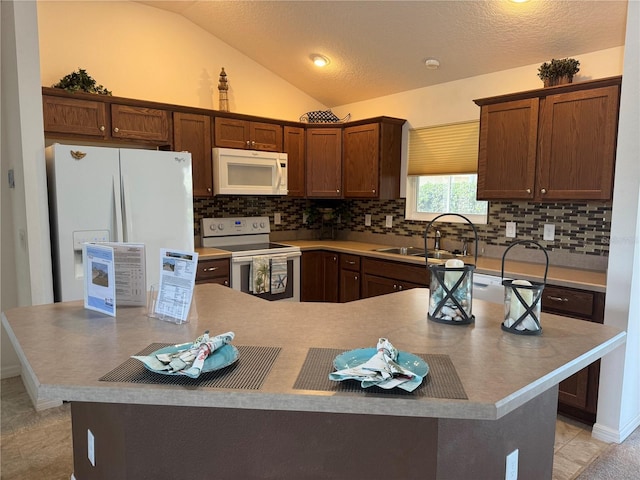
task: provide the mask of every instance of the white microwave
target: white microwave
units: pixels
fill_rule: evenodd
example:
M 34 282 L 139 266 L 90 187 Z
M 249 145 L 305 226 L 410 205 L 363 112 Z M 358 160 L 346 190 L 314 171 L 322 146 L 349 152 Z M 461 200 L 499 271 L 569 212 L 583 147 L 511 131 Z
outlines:
M 286 153 L 271 152 L 226 148 L 213 148 L 213 155 L 214 195 L 284 195 L 288 194 L 287 183 L 287 163 L 288 159 Z

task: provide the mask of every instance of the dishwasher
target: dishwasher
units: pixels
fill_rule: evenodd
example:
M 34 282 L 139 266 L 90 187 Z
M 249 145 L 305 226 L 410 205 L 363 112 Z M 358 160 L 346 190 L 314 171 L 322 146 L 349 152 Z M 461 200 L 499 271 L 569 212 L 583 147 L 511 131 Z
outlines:
M 502 277 L 497 276 L 473 273 L 473 298 L 495 303 L 504 303 L 504 287 L 502 284 Z

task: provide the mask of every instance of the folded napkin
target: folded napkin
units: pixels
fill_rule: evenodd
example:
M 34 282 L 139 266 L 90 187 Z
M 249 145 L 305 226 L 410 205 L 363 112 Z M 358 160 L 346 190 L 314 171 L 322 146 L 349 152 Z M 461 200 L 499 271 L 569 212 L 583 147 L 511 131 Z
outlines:
M 288 275 L 287 266 L 287 258 L 285 255 L 271 256 L 271 281 L 270 285 L 272 294 L 282 293 L 286 291 Z
M 178 350 L 172 353 L 161 353 L 149 356 L 132 356 L 132 358 L 139 360 L 145 364 L 150 370 L 160 373 L 171 374 L 181 374 L 186 375 L 192 378 L 198 378 L 202 370 L 205 360 L 216 350 L 231 342 L 235 336 L 234 332 L 229 332 L 213 337 L 209 337 L 209 331 L 205 331 L 203 335 L 199 337 L 191 344 L 185 344 L 184 348 Z
M 422 377 L 403 367 L 396 362 L 398 355 L 398 350 L 385 338 L 380 338 L 377 344 L 375 355 L 360 365 L 335 371 L 329 374 L 329 380 L 340 381 L 351 379 L 357 380 L 361 382 L 361 387 L 366 388 L 375 385 L 384 389 L 389 389 L 397 387 L 410 392 L 416 389 L 422 383 Z

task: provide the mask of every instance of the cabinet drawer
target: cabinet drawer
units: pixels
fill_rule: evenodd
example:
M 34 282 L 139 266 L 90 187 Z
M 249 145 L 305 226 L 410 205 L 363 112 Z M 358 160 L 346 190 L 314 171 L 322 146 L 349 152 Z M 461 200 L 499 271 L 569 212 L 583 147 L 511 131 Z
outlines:
M 542 297 L 542 308 L 546 311 L 550 311 L 562 313 L 581 318 L 592 319 L 594 312 L 594 302 L 595 292 L 585 291 L 553 286 L 545 286 Z
M 362 258 L 362 270 L 363 274 L 369 274 L 412 283 L 420 286 L 427 287 L 429 283 L 429 273 L 425 266 L 417 265 L 410 265 L 405 263 L 388 261 L 366 258 Z
M 360 260 L 360 256 L 347 254 L 340 254 L 340 268 L 346 270 L 356 271 L 360 271 L 360 266 L 361 262 Z
M 196 282 L 204 281 L 222 277 L 229 279 L 228 278 L 230 274 L 230 268 L 229 259 L 215 259 L 211 260 L 200 260 L 198 263 L 198 269 L 196 275 Z

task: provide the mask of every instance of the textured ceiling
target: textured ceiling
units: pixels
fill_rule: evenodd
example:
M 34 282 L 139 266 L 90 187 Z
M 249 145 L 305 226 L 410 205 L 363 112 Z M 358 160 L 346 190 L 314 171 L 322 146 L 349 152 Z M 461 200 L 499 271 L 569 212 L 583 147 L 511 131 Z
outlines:
M 507 0 L 392 1 L 298 1 L 186 0 L 182 1 L 147 1 L 139 2 L 180 14 L 329 107 L 336 106 L 436 84 L 574 55 L 624 45 L 627 1 L 561 0 L 533 0 L 518 5 Z M 330 65 L 320 70 L 308 58 L 311 53 L 322 53 L 331 59 Z M 437 70 L 428 70 L 423 63 L 429 57 L 437 58 L 442 66 Z

